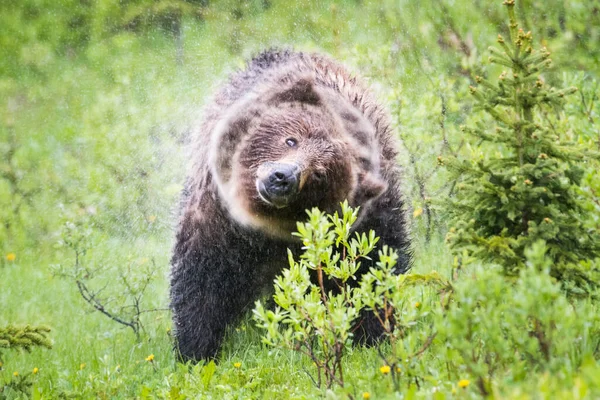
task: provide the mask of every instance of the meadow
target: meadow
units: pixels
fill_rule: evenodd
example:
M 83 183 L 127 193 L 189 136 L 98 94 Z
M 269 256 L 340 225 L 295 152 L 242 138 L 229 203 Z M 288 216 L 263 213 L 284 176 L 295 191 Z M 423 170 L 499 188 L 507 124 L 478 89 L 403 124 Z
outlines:
M 490 121 L 469 91 L 479 75 L 495 79 L 503 69 L 489 63 L 489 46 L 495 45 L 499 34 L 509 37 L 506 12 L 501 1 L 330 0 L 326 1 L 234 0 L 44 1 L 3 1 L 0 14 L 0 398 L 263 398 L 444 399 L 455 398 L 600 399 L 600 306 L 597 287 L 577 291 L 559 277 L 549 275 L 542 247 L 527 250 L 528 271 L 508 278 L 494 262 L 465 257 L 450 248 L 445 237 L 450 230 L 447 205 L 459 181 L 439 158 L 482 159 L 481 141 L 466 134 L 461 126 L 486 126 Z M 434 271 L 453 286 L 451 295 L 428 285 L 407 289 L 401 308 L 407 327 L 396 341 L 373 348 L 349 347 L 344 357 L 344 385 L 316 386 L 312 361 L 296 352 L 266 345 L 250 313 L 229 333 L 217 363 L 178 364 L 173 349 L 168 293 L 169 263 L 179 193 L 183 187 L 189 134 L 214 89 L 253 54 L 272 46 L 328 53 L 365 78 L 389 110 L 400 139 L 407 215 L 410 221 L 414 256 L 412 273 L 427 275 Z M 596 2 L 518 0 L 515 11 L 524 30 L 532 32 L 536 48 L 548 47 L 553 65 L 542 77 L 550 86 L 578 88 L 557 108 L 543 114 L 543 120 L 571 142 L 590 151 L 581 158 L 581 182 L 576 191 L 586 232 L 600 232 L 600 184 L 597 153 L 600 149 L 600 7 Z M 47 326 L 51 347 L 34 346 L 28 351 L 2 344 L 3 326 Z M 578 264 L 597 272 L 600 260 L 592 257 Z M 506 149 L 499 145 L 488 152 L 501 155 Z

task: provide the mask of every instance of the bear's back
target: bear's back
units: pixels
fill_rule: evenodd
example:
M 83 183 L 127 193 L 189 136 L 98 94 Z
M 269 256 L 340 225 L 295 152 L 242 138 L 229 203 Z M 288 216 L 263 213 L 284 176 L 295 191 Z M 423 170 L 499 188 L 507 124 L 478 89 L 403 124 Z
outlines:
M 228 82 L 217 95 L 216 102 L 222 107 L 228 107 L 261 85 L 284 85 L 305 77 L 314 77 L 315 83 L 319 86 L 331 89 L 338 93 L 355 107 L 375 125 L 380 123 L 382 109 L 373 98 L 366 86 L 344 67 L 328 57 L 315 53 L 295 52 L 288 50 L 269 50 L 259 54 L 250 60 L 244 69 L 236 72 L 230 77 Z

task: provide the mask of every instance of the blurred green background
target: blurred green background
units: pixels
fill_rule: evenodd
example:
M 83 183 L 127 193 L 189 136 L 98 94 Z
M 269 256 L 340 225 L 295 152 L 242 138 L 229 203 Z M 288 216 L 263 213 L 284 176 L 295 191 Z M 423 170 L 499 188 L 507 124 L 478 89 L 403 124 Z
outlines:
M 128 331 L 86 307 L 72 282 L 56 276 L 55 267 L 73 265 L 74 254 L 64 241 L 65 223 L 72 223 L 87 234 L 86 263 L 97 274 L 93 283 L 109 299 L 117 300 L 123 289 L 114 277 L 144 271 L 143 265 L 155 264 L 157 272 L 143 300 L 148 309 L 163 309 L 168 306 L 167 289 L 170 250 L 177 200 L 185 172 L 188 134 L 200 116 L 202 106 L 229 73 L 243 66 L 246 59 L 268 47 L 284 47 L 328 53 L 367 79 L 381 100 L 387 104 L 401 139 L 408 211 L 412 220 L 417 269 L 450 269 L 449 255 L 441 242 L 447 228 L 432 203 L 447 196 L 452 184 L 435 162 L 442 152 L 470 152 L 470 143 L 459 131 L 460 124 L 486 120 L 475 111 L 467 89 L 477 74 L 495 76 L 501 71 L 483 66 L 498 33 L 507 34 L 506 17 L 500 1 L 474 0 L 291 1 L 273 0 L 94 0 L 3 0 L 0 4 L 0 284 L 0 326 L 10 323 L 45 323 L 53 328 L 54 349 L 10 354 L 0 372 L 0 383 L 10 381 L 13 372 L 41 368 L 36 385 L 46 397 L 145 397 L 155 386 L 170 394 L 169 379 L 190 379 L 174 365 L 169 337 L 170 317 L 165 310 L 143 314 L 144 335 L 140 342 Z M 577 140 L 600 146 L 600 5 L 599 1 L 524 0 L 517 3 L 518 16 L 537 42 L 552 51 L 553 70 L 543 78 L 559 86 L 576 85 L 580 92 L 567 100 L 568 121 Z M 256 335 L 245 343 L 239 337 L 227 345 L 225 359 L 260 358 L 247 343 L 260 341 Z M 276 364 L 259 397 L 288 386 Z M 600 189 L 596 171 L 588 170 L 586 188 L 597 201 Z M 301 397 L 306 388 L 291 385 L 287 395 Z M 291 378 L 310 386 L 306 376 L 296 374 Z M 151 365 L 143 360 L 151 353 L 158 355 Z

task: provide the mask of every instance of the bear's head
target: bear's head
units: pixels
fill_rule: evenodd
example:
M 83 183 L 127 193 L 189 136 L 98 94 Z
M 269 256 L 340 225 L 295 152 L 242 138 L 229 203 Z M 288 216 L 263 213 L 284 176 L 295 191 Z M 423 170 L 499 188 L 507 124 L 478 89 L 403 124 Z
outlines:
M 386 190 L 388 184 L 379 176 L 380 156 L 373 125 L 346 99 L 333 89 L 316 86 L 313 77 L 303 77 L 258 88 L 232 106 L 214 129 L 211 144 L 211 170 L 222 198 L 231 216 L 241 223 L 263 231 L 271 236 L 290 239 L 296 222 L 306 218 L 306 209 L 316 207 L 328 212 L 335 211 L 346 198 L 352 206 L 367 207 L 369 202 Z

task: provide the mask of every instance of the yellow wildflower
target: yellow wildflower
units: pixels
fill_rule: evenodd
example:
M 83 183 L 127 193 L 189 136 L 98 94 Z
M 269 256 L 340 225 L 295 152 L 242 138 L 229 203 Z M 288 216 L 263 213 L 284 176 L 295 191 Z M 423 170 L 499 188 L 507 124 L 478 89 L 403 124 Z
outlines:
M 235 368 L 240 368 L 242 364 L 241 362 L 237 362 L 233 364 Z
M 39 371 L 40 370 L 36 367 L 35 367 L 32 372 L 34 375 L 38 373 Z
M 461 388 L 465 388 L 469 386 L 470 382 L 470 381 L 466 379 L 462 379 L 458 382 L 458 386 Z
M 370 399 L 371 396 L 369 392 L 363 392 L 363 396 L 362 394 L 363 399 Z
M 80 366 L 80 370 L 83 370 L 86 366 L 86 364 L 85 363 L 81 363 Z
M 413 217 L 418 217 L 423 214 L 423 208 L 420 207 L 420 208 L 415 209 L 413 213 Z
M 396 368 L 396 372 L 398 373 L 402 370 L 401 369 L 398 365 Z
M 416 307 L 414 308 L 420 308 L 421 307 L 421 303 L 417 301 L 414 306 Z
M 381 367 L 380 368 L 380 372 L 385 375 L 389 373 L 390 373 L 391 369 L 390 366 L 386 365 L 385 365 Z
M 16 254 L 11 252 L 6 255 L 6 259 L 7 261 L 12 262 L 16 259 Z
M 16 377 L 20 376 L 19 375 L 18 371 L 14 371 L 16 372 L 13 372 L 13 376 Z
M 149 354 L 151 355 L 147 356 L 145 360 L 149 362 L 153 362 L 154 358 L 154 354 Z

